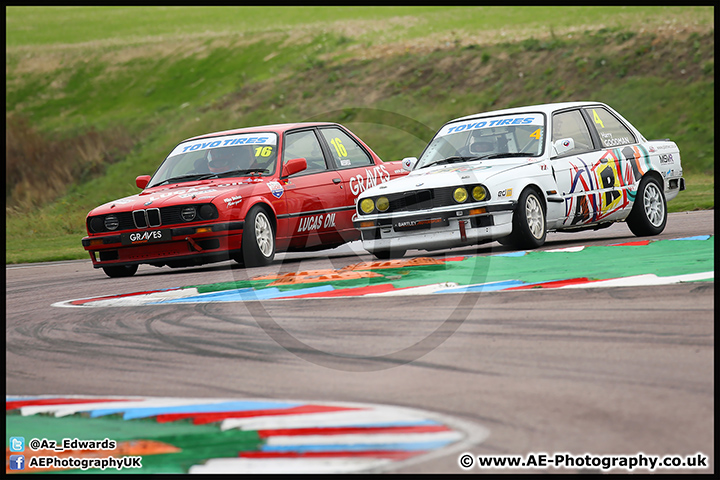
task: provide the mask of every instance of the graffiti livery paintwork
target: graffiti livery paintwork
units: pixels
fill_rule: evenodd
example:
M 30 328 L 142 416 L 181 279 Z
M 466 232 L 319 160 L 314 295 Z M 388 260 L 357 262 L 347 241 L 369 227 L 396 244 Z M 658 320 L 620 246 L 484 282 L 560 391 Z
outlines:
M 581 157 L 568 161 L 570 168 L 570 189 L 565 199 L 565 225 L 579 225 L 599 222 L 625 210 L 634 202 L 640 180 L 644 174 L 652 168 L 647 150 L 642 145 L 634 145 L 605 151 L 598 161 L 589 166 Z

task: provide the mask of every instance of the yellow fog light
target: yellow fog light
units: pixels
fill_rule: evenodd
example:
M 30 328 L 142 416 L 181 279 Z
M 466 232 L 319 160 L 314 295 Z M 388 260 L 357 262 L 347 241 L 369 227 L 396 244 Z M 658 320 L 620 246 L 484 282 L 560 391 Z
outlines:
M 364 213 L 369 214 L 373 212 L 375 208 L 375 205 L 372 199 L 368 198 L 361 200 L 360 207 L 361 209 Z
M 473 198 L 477 201 L 481 201 L 485 199 L 487 193 L 484 187 L 481 186 L 477 186 L 473 188 L 472 193 Z
M 387 197 L 379 197 L 376 204 L 377 208 L 380 212 L 384 212 L 388 210 L 389 206 L 389 201 Z
M 468 197 L 468 194 L 466 189 L 462 187 L 459 187 L 454 190 L 453 195 L 454 200 L 458 203 L 462 203 L 466 201 Z

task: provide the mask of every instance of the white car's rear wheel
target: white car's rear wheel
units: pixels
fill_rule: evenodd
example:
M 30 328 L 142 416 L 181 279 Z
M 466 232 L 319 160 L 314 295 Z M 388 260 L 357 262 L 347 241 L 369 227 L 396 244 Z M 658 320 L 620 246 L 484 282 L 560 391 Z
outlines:
M 660 234 L 664 230 L 667 220 L 667 214 L 666 201 L 662 187 L 659 181 L 655 178 L 651 176 L 646 176 L 641 180 L 631 212 L 626 221 L 626 222 L 632 233 L 638 236 L 651 236 Z

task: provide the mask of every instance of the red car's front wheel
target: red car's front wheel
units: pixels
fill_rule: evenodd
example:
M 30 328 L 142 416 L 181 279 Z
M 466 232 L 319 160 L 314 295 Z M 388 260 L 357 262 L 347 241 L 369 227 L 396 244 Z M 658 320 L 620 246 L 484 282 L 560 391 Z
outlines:
M 258 205 L 250 209 L 246 217 L 244 230 L 242 240 L 242 248 L 244 263 L 246 267 L 262 266 L 270 264 L 273 261 L 275 253 L 275 236 L 273 224 L 268 215 L 265 209 Z

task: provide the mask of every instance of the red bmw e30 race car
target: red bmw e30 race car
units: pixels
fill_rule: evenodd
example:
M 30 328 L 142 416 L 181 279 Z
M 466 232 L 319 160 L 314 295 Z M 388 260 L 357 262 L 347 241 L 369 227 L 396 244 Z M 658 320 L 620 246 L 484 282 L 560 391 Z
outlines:
M 95 268 L 102 268 L 109 277 L 134 276 L 140 264 L 175 267 L 193 266 L 232 259 L 246 267 L 268 265 L 277 252 L 328 249 L 360 238 L 360 232 L 353 227 L 352 218 L 357 197 L 365 189 L 407 173 L 400 162 L 384 162 L 359 138 L 343 126 L 332 123 L 297 123 L 254 127 L 211 133 L 185 140 L 175 147 L 153 175 L 141 175 L 136 178 L 136 184 L 143 192 L 109 202 L 90 211 L 86 218 L 87 236 L 82 239 L 82 245 L 88 251 Z

